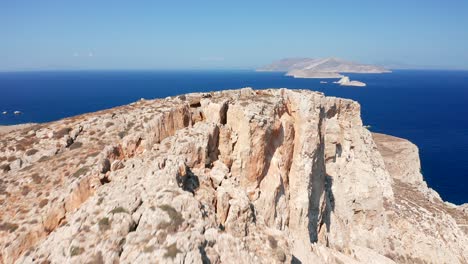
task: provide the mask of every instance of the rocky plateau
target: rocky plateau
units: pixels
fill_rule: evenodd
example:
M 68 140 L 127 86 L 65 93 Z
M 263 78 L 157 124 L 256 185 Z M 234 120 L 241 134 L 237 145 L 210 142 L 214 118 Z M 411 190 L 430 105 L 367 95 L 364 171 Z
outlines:
M 386 135 L 372 133 L 362 126 L 359 104 L 355 101 L 325 96 L 321 93 L 303 90 L 276 89 L 258 90 L 244 88 L 237 90 L 189 94 L 154 100 L 141 100 L 132 104 L 43 124 L 36 124 L 0 134 L 0 263 L 468 263 L 468 211 L 466 206 L 458 206 L 443 202 L 436 192 L 427 187 L 421 174 L 418 150 L 410 141 Z

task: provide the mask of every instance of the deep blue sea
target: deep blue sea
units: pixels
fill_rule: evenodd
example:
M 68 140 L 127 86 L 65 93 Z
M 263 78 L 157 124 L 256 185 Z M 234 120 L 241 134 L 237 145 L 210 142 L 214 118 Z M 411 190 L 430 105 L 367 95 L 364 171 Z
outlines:
M 468 71 L 432 71 L 398 70 L 388 74 L 365 75 L 351 74 L 350 77 L 367 83 L 367 88 L 343 87 L 332 84 L 321 84 L 315 79 L 296 79 L 277 73 L 246 71 L 97 71 L 0 73 L 0 111 L 8 111 L 9 115 L 0 115 L 0 125 L 30 122 L 46 122 L 66 117 L 129 103 L 142 98 L 155 98 L 191 92 L 209 91 L 250 86 L 254 88 L 277 88 L 281 87 L 309 89 L 323 92 L 327 95 L 354 99 L 361 103 L 363 120 L 366 125 L 371 125 L 371 131 L 380 132 L 409 139 L 420 148 L 423 174 L 429 185 L 440 193 L 443 199 L 458 204 L 468 202 Z M 15 116 L 11 113 L 16 110 L 22 111 L 23 115 Z

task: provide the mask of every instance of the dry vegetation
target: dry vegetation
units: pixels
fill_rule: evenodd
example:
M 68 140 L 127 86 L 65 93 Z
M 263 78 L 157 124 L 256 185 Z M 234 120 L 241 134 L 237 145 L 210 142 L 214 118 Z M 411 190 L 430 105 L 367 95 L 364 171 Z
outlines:
M 169 232 L 176 232 L 184 220 L 182 215 L 176 209 L 171 206 L 167 204 L 165 204 L 158 207 L 165 212 L 166 212 L 170 219 L 170 221 L 168 222 L 164 222 L 159 224 L 158 228 L 161 229 L 165 229 Z
M 68 135 L 71 131 L 72 129 L 68 127 L 64 128 L 63 128 L 56 132 L 54 132 L 54 136 L 52 136 L 56 139 L 60 139 L 66 135 Z
M 98 223 L 99 228 L 101 231 L 105 231 L 110 229 L 110 222 L 108 218 L 107 217 L 103 217 L 105 218 L 100 219 Z
M 172 244 L 166 247 L 166 254 L 165 252 L 164 257 L 169 258 L 175 258 L 178 253 L 182 253 L 181 252 L 177 247 L 177 244 L 175 243 Z

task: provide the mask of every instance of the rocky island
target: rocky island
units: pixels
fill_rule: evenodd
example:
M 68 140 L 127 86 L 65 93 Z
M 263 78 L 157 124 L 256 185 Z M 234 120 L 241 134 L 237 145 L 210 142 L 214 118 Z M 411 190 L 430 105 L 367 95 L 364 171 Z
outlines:
M 345 76 L 338 80 L 340 81 L 333 82 L 342 86 L 350 86 L 365 87 L 366 85 L 365 83 L 358 81 L 353 80 L 351 81 L 349 77 Z
M 238 90 L 189 94 L 154 100 L 142 100 L 128 105 L 8 132 L 0 136 L 0 263 L 468 263 L 467 208 L 444 203 L 436 192 L 427 187 L 421 174 L 417 147 L 407 140 L 369 132 L 362 124 L 359 104 L 351 100 L 329 97 L 313 91 L 280 89 L 256 90 L 245 88 Z
M 275 71 L 286 72 L 286 76 L 291 76 L 295 78 L 316 78 L 321 79 L 332 78 L 349 78 L 341 74 L 343 73 L 389 73 L 390 71 L 382 67 L 373 65 L 356 63 L 336 58 L 322 58 L 318 59 L 306 58 L 290 58 L 288 59 L 283 59 L 266 66 L 257 69 L 257 71 Z M 340 85 L 347 86 L 365 86 L 364 83 L 357 81 L 345 82 L 347 79 L 342 79 Z

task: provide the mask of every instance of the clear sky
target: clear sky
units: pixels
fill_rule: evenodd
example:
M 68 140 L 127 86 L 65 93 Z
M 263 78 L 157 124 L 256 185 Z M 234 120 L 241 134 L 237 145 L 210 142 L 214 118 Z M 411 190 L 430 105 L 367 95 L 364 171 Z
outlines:
M 325 57 L 332 56 L 361 62 L 393 64 L 438 68 L 457 68 L 468 69 L 468 0 L 366 0 L 321 1 L 303 0 L 264 1 L 258 0 L 219 0 L 215 1 L 195 0 L 186 1 L 174 0 L 157 1 L 91 0 L 70 1 L 60 0 L 0 0 L 0 70 L 95 69 L 182 69 L 205 68 L 253 68 L 283 57 Z

